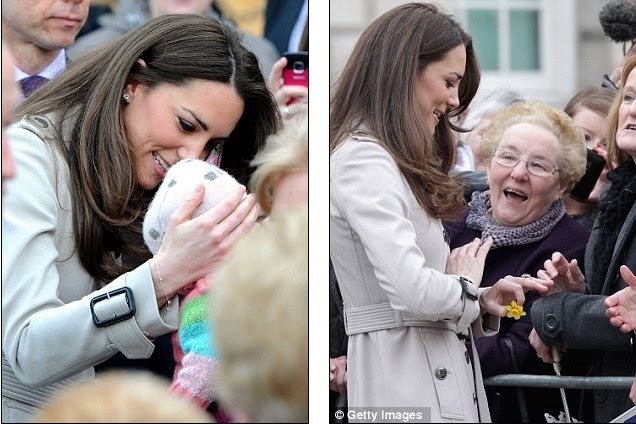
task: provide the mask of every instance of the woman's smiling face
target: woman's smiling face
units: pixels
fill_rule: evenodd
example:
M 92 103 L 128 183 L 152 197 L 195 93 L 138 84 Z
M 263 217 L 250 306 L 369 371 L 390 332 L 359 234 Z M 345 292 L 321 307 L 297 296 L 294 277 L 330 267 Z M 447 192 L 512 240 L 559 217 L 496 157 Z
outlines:
M 198 79 L 179 86 L 165 83 L 157 85 L 151 89 L 141 84 L 128 84 L 125 91 L 129 99 L 124 105 L 123 116 L 126 134 L 134 154 L 134 165 L 137 177 L 137 183 L 145 190 L 153 189 L 161 182 L 168 168 L 180 160 L 188 158 L 205 159 L 214 147 L 228 138 L 237 124 L 244 111 L 244 102 L 232 86 L 218 82 Z
M 464 45 L 459 45 L 449 50 L 443 59 L 431 63 L 420 72 L 415 81 L 415 97 L 428 133 L 432 136 L 441 117 L 449 111 L 459 106 L 458 90 L 460 82 L 464 74 L 466 65 L 466 50 Z
M 536 221 L 546 213 L 554 201 L 564 193 L 565 186 L 560 183 L 558 171 L 548 176 L 538 176 L 529 172 L 526 166 L 526 161 L 538 160 L 551 164 L 554 168 L 558 168 L 558 157 L 561 150 L 560 143 L 552 132 L 540 126 L 527 123 L 518 123 L 510 127 L 505 131 L 497 148 L 497 152 L 508 152 L 513 156 L 521 159 L 515 167 L 505 167 L 492 160 L 488 168 L 490 187 L 491 212 L 494 220 L 501 225 L 510 226 L 523 226 Z
M 636 67 L 631 70 L 629 75 L 626 79 L 618 114 L 618 124 L 616 136 L 616 141 L 619 148 L 626 152 L 636 161 Z

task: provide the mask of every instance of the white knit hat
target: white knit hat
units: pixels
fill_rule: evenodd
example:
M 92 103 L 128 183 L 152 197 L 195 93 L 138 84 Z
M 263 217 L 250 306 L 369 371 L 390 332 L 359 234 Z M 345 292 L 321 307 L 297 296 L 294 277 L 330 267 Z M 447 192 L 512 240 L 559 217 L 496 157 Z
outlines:
M 196 184 L 202 182 L 205 186 L 205 195 L 201 204 L 195 211 L 191 218 L 196 217 L 213 207 L 239 186 L 238 182 L 229 174 L 217 167 L 204 161 L 196 159 L 186 159 L 178 162 L 169 169 L 162 183 L 154 197 L 145 216 L 143 226 L 144 241 L 152 253 L 156 254 L 160 247 L 166 232 L 170 216 L 193 194 Z

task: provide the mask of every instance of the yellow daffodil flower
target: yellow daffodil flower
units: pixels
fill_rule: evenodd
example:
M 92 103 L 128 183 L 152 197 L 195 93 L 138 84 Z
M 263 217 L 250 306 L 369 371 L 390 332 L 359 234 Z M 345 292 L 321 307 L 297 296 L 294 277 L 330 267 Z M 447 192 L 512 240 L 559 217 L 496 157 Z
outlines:
M 506 316 L 509 318 L 513 318 L 517 321 L 521 317 L 526 315 L 526 313 L 523 309 L 522 305 L 517 304 L 515 300 L 513 300 L 509 306 L 505 306 L 506 310 L 508 311 Z

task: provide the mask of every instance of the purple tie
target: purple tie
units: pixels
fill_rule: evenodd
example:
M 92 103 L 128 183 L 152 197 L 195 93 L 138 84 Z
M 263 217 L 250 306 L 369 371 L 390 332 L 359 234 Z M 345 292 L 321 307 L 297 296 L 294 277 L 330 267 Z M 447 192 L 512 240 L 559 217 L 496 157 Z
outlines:
M 49 80 L 49 79 L 38 75 L 34 75 L 20 80 L 20 82 L 25 98 L 27 98 L 36 90 Z

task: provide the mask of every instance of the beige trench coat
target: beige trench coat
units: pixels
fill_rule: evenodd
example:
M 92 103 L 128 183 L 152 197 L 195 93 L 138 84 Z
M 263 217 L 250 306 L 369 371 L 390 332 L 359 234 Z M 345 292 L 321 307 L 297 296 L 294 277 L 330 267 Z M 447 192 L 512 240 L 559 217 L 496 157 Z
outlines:
M 2 422 L 25 422 L 31 420 L 36 409 L 58 390 L 78 381 L 95 378 L 93 366 L 102 362 L 120 351 L 130 358 L 148 358 L 154 349 L 153 338 L 176 330 L 178 323 L 178 298 L 172 299 L 175 307 L 158 309 L 148 262 L 122 275 L 100 289 L 81 264 L 73 236 L 72 205 L 69 184 L 68 166 L 60 153 L 49 145 L 49 139 L 57 136 L 53 123 L 46 116 L 23 120 L 8 129 L 18 173 L 7 183 L 2 221 Z M 106 327 L 96 327 L 91 316 L 90 302 L 94 297 L 127 286 L 133 293 L 137 311 L 133 317 Z
M 477 301 L 462 300 L 462 287 L 456 278 L 443 272 L 450 252 L 440 220 L 431 218 L 424 213 L 388 152 L 368 137 L 349 138 L 330 157 L 330 253 L 343 297 L 348 336 L 348 409 L 359 412 L 371 407 L 417 407 L 430 414 L 431 422 L 490 422 L 490 417 L 477 362 L 475 379 L 464 342 L 456 334 L 459 317 L 467 315 L 462 321 L 471 323 L 475 337 L 494 334 L 498 329 L 499 319 L 488 315 L 482 319 Z M 388 327 L 377 323 L 386 320 L 399 322 L 391 328 L 359 332 L 364 329 Z

